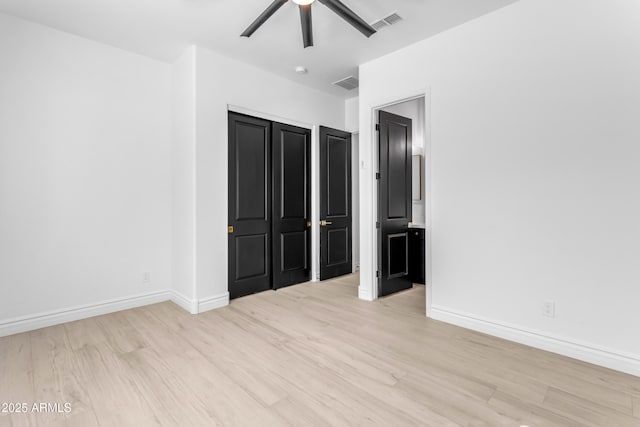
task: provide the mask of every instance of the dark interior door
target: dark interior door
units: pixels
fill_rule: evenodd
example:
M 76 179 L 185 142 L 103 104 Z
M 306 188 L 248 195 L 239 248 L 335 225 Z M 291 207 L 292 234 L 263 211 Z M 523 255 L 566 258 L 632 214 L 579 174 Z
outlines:
M 379 196 L 378 201 L 379 222 L 380 228 L 378 235 L 379 264 L 378 268 L 380 273 L 379 296 L 384 296 L 413 286 L 409 277 L 409 237 L 408 224 L 411 220 L 412 174 L 412 123 L 411 119 L 380 111 L 379 116 L 379 163 L 380 171 L 378 191 Z
M 229 227 L 228 250 L 229 257 L 228 276 L 230 298 L 235 298 L 269 289 L 271 285 L 270 269 L 271 263 L 271 145 L 270 122 L 229 112 L 228 126 L 229 132 L 228 150 L 229 164 L 229 202 L 228 209 Z
M 311 135 L 310 130 L 273 122 L 272 140 L 273 190 L 273 289 L 307 281 L 310 279 L 310 228 L 311 206 L 310 163 Z
M 320 279 L 323 280 L 352 272 L 352 244 L 351 179 L 351 134 L 347 132 L 321 127 L 320 132 L 320 217 L 321 221 L 320 236 L 321 251 L 320 264 Z

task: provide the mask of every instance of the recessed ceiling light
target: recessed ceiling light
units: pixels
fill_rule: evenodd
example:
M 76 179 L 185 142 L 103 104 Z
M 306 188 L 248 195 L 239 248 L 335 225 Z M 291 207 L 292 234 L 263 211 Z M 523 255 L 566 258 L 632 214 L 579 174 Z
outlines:
M 308 72 L 307 68 L 303 66 L 296 66 L 295 68 L 295 72 L 299 74 L 307 74 Z

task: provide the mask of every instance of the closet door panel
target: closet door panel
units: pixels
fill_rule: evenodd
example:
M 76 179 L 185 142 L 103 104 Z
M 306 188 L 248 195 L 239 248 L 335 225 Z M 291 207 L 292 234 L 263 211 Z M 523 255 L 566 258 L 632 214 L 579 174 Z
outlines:
M 228 210 L 229 225 L 228 234 L 228 281 L 230 297 L 235 298 L 266 290 L 271 288 L 271 122 L 229 112 L 228 127 L 229 131 Z
M 273 142 L 273 235 L 273 285 L 274 289 L 310 280 L 310 211 L 311 207 L 310 164 L 310 130 L 273 122 L 272 138 Z

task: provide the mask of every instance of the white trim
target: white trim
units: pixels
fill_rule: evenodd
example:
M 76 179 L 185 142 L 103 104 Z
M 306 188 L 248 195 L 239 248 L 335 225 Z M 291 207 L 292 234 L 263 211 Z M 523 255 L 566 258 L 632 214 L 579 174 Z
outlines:
M 425 313 L 427 318 L 433 318 L 432 289 L 432 284 L 426 278 L 425 283 L 425 301 L 426 313 Z
M 0 337 L 26 332 L 60 324 L 125 310 L 168 301 L 173 302 L 191 314 L 196 314 L 226 306 L 229 302 L 229 294 L 225 293 L 200 300 L 191 299 L 174 290 L 168 290 L 136 295 L 130 297 L 108 300 L 102 302 L 41 313 L 33 315 L 18 317 L 0 321 Z
M 224 292 L 226 293 L 201 299 L 198 302 L 198 313 L 201 313 L 219 308 L 229 305 L 229 292 Z
M 0 322 L 0 336 L 6 336 L 83 319 L 115 312 L 138 307 L 163 302 L 169 300 L 171 296 L 171 291 L 159 291 L 150 293 L 131 296 L 126 298 L 114 299 L 92 304 L 59 310 L 44 312 L 38 314 L 5 320 Z
M 432 306 L 431 315 L 433 319 L 505 339 L 555 353 L 640 377 L 640 360 L 637 356 L 620 352 L 586 343 L 547 334 L 539 331 L 529 330 L 512 325 L 508 325 L 466 314 L 438 306 Z
M 270 121 L 277 122 L 290 125 L 313 130 L 317 125 L 293 120 L 275 115 L 231 104 L 227 104 L 227 108 L 229 112 L 233 112 L 259 118 Z
M 183 294 L 175 290 L 170 290 L 170 300 L 191 314 L 198 314 L 198 300 L 189 298 Z
M 374 299 L 372 295 L 371 294 L 371 289 L 367 287 L 363 287 L 361 284 L 358 288 L 358 295 L 359 299 L 369 301 L 373 301 Z
M 377 112 L 381 109 L 394 105 L 418 99 L 424 99 L 424 113 L 425 127 L 423 137 L 424 163 L 425 201 L 425 222 L 426 226 L 425 245 L 425 263 L 426 273 L 425 278 L 428 285 L 426 289 L 426 308 L 425 313 L 427 317 L 431 317 L 432 311 L 431 287 L 430 283 L 431 277 L 431 252 L 430 248 L 431 228 L 431 103 L 431 88 L 428 87 L 409 92 L 401 97 L 380 102 L 370 108 L 371 120 L 371 143 L 373 147 L 369 161 L 373 166 L 372 171 L 366 179 L 370 179 L 372 184 L 371 210 L 372 218 L 370 231 L 372 235 L 372 243 L 369 254 L 371 261 L 372 271 L 361 271 L 359 291 L 359 298 L 368 301 L 372 301 L 378 298 L 378 279 L 374 276 L 378 268 L 378 231 L 376 227 L 376 223 L 378 216 L 378 183 L 374 175 L 379 169 L 378 160 L 378 141 L 376 132 Z M 362 263 L 363 251 L 361 246 L 360 257 Z M 362 190 L 362 177 L 361 179 L 361 192 Z

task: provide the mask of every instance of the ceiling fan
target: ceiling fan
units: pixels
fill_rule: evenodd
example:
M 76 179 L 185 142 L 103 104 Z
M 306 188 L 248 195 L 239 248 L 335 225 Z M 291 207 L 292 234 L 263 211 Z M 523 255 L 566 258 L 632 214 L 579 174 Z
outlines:
M 326 6 L 366 36 L 369 37 L 377 31 L 339 0 L 317 0 Z M 304 48 L 313 46 L 313 37 L 311 7 L 314 0 L 290 0 L 299 5 Z M 243 37 L 249 37 L 289 0 L 274 0 L 241 35 Z

